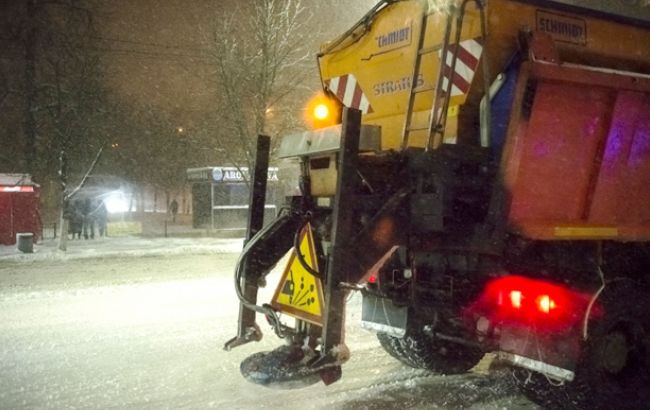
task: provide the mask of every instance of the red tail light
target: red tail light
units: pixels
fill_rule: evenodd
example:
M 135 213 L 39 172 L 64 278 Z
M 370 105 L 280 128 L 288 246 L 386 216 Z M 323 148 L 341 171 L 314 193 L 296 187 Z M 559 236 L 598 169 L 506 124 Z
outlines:
M 522 292 L 518 290 L 511 290 L 509 294 L 509 299 L 511 304 L 514 309 L 519 309 L 521 308 L 522 296 Z
M 536 302 L 537 308 L 540 312 L 549 314 L 553 310 L 557 308 L 557 305 L 554 300 L 548 295 L 540 295 L 536 300 Z
M 558 307 L 554 299 L 549 294 L 543 294 L 536 297 L 535 300 L 536 307 L 539 312 L 550 314 L 552 310 Z M 507 299 L 510 307 L 517 310 L 522 308 L 522 304 L 524 296 L 521 290 L 510 290 Z M 497 306 L 503 306 L 504 297 L 503 296 L 504 292 L 500 292 L 497 298 Z M 525 297 L 529 300 L 530 293 Z
M 371 274 L 368 278 L 368 283 L 373 284 L 377 283 L 377 278 L 376 274 Z
M 503 323 L 533 326 L 538 329 L 549 329 L 558 330 L 570 328 L 583 319 L 588 305 L 591 299 L 591 295 L 582 293 L 557 285 L 542 281 L 530 279 L 518 276 L 508 276 L 489 282 L 480 298 L 469 308 L 469 312 L 487 317 L 493 323 Z M 595 305 L 591 315 L 601 314 L 601 308 Z

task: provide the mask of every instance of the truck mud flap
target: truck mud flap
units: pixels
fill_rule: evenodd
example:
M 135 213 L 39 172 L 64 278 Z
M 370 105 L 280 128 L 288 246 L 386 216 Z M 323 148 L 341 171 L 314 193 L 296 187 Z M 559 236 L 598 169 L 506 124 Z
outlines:
M 516 354 L 502 351 L 498 351 L 496 357 L 496 363 L 504 363 L 515 366 L 543 374 L 550 378 L 560 382 L 568 382 L 573 381 L 575 374 L 573 371 L 549 364 L 542 361 Z
M 406 333 L 408 307 L 404 306 L 396 306 L 390 299 L 384 298 L 369 294 L 364 294 L 362 301 L 362 311 L 361 324 L 363 328 L 377 332 L 385 333 L 400 338 L 404 337 Z

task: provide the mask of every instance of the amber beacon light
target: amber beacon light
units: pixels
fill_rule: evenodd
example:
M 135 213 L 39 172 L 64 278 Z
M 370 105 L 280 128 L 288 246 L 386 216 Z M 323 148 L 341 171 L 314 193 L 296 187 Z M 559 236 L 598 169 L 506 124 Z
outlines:
M 310 99 L 307 105 L 305 119 L 307 123 L 313 128 L 317 129 L 338 124 L 341 120 L 341 104 L 333 97 L 322 94 L 318 94 Z

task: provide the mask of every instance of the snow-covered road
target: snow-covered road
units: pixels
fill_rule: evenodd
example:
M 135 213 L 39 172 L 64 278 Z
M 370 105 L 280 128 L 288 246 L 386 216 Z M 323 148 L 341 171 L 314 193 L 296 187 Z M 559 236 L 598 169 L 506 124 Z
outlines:
M 518 394 L 507 376 L 473 374 L 449 377 L 434 376 L 405 367 L 383 352 L 374 335 L 359 328 L 359 298 L 353 297 L 349 303 L 347 341 L 353 356 L 343 368 L 343 379 L 329 387 L 319 384 L 300 390 L 285 391 L 273 390 L 248 383 L 239 374 L 239 362 L 254 352 L 273 349 L 280 343 L 260 320 L 266 336 L 262 341 L 225 352 L 222 344 L 235 334 L 238 306 L 232 283 L 232 273 L 237 253 L 200 252 L 196 255 L 169 250 L 159 252 L 102 252 L 95 256 L 80 251 L 81 257 L 4 257 L 0 256 L 0 409 L 42 408 L 225 409 L 431 409 L 529 409 L 537 408 Z M 261 297 L 269 299 L 271 285 Z

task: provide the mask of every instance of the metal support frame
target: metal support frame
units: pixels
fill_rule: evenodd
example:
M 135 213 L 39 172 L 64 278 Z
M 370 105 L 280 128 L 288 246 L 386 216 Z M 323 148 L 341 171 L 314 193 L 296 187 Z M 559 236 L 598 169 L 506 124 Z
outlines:
M 214 210 L 215 206 L 214 203 L 215 197 L 214 186 L 214 182 L 210 180 L 210 230 L 214 231 L 215 225 L 215 219 Z
M 350 240 L 354 237 L 353 224 L 355 181 L 357 177 L 358 152 L 361 123 L 361 111 L 351 108 L 344 108 L 341 138 L 341 149 L 339 154 L 337 184 L 333 213 L 332 240 L 333 245 L 330 251 L 327 269 L 326 296 L 326 306 L 324 318 L 323 339 L 323 353 L 327 354 L 336 346 L 342 343 L 344 336 L 344 326 L 346 291 L 340 284 L 349 281 L 350 265 L 348 261 L 354 256 L 349 254 L 350 247 Z
M 270 150 L 270 137 L 263 135 L 258 135 L 256 150 L 256 155 L 253 175 L 250 182 L 251 188 L 250 193 L 248 221 L 246 235 L 246 241 L 249 241 L 256 233 L 262 229 L 263 225 L 264 211 L 266 196 L 266 189 L 268 177 L 268 173 Z
M 264 211 L 270 151 L 270 137 L 258 134 L 254 170 L 250 184 L 250 195 L 248 215 L 248 220 L 245 243 L 251 240 L 264 226 Z M 255 322 L 256 312 L 240 303 L 238 328 L 237 336 L 226 344 L 226 350 L 253 341 L 260 341 L 263 335 Z M 256 304 L 259 285 L 257 275 L 249 275 L 251 268 L 251 259 L 247 257 L 244 263 L 244 273 L 242 287 L 244 296 L 250 303 Z

